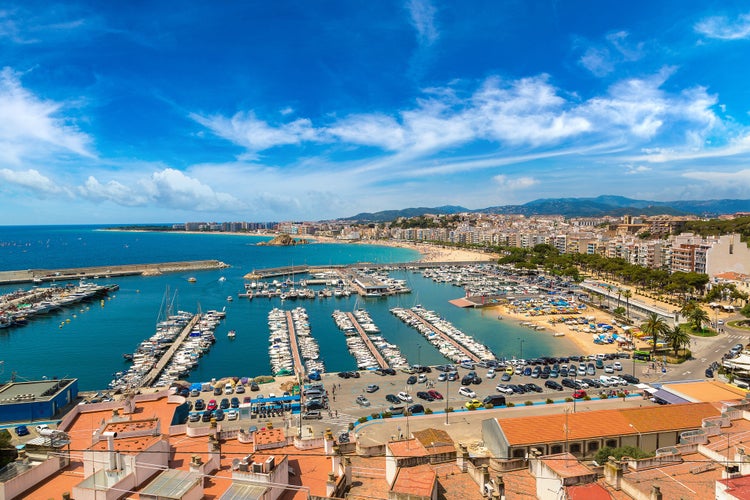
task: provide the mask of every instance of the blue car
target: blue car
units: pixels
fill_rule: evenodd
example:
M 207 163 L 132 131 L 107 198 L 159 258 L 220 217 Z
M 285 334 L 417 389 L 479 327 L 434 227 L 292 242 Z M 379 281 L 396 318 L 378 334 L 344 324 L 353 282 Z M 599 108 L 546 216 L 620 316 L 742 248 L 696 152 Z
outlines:
M 16 427 L 15 428 L 15 433 L 20 437 L 25 436 L 30 434 L 29 430 L 28 429 L 25 425 L 20 425 Z

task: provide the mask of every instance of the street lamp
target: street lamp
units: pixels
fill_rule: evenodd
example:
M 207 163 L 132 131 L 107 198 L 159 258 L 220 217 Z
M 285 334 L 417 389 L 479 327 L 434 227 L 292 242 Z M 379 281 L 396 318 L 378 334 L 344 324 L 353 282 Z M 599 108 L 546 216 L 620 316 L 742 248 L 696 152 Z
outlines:
M 417 347 L 418 351 L 417 364 L 421 366 L 421 345 L 418 344 Z
M 449 397 L 449 385 L 450 379 L 446 372 L 446 384 L 445 405 L 445 425 L 449 425 L 448 419 Z
M 638 448 L 641 448 L 642 450 L 642 435 L 640 431 L 636 428 L 634 424 L 630 423 L 629 426 L 635 430 L 638 434 Z
M 518 338 L 518 339 L 520 342 L 520 350 L 519 359 L 523 359 L 523 347 L 524 339 Z

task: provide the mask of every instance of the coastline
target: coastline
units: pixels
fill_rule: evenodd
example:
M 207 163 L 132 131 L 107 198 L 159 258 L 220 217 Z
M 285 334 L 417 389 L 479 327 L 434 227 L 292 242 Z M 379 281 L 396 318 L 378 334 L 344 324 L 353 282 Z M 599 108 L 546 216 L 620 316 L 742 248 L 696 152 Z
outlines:
M 469 249 L 448 247 L 414 242 L 390 240 L 343 240 L 326 236 L 311 235 L 304 239 L 310 240 L 307 244 L 319 243 L 324 244 L 350 244 L 380 246 L 416 250 L 421 255 L 417 262 L 489 262 L 496 261 L 500 256 L 496 253 L 488 253 Z M 106 228 L 108 229 L 97 229 L 102 231 L 171 233 L 179 234 L 212 235 L 226 235 L 271 238 L 279 233 L 256 233 L 223 231 L 219 232 L 193 231 L 156 231 L 133 229 Z

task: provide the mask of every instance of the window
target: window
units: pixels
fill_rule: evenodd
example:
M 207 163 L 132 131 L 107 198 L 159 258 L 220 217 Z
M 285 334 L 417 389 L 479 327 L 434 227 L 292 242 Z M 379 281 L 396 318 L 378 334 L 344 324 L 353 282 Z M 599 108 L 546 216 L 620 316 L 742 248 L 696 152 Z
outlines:
M 577 443 L 573 443 L 575 444 L 571 444 L 569 448 L 570 453 L 574 453 L 573 454 L 582 452 L 581 451 L 581 444 Z
M 552 445 L 551 448 L 551 454 L 557 454 L 562 453 L 563 449 L 564 448 L 560 445 Z
M 598 450 L 599 448 L 599 443 L 597 442 L 589 442 L 588 445 L 588 451 L 590 452 L 594 452 Z
M 524 449 L 515 449 L 512 454 L 513 458 L 525 458 L 526 454 L 526 450 Z
M 606 447 L 612 448 L 616 448 L 617 446 L 617 440 L 611 439 L 606 441 Z

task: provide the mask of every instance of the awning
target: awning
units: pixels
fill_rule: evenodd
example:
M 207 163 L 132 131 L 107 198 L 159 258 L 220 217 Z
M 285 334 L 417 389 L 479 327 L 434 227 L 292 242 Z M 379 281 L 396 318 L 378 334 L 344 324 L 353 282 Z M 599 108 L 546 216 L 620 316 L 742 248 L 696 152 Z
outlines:
M 664 389 L 661 389 L 652 394 L 654 398 L 665 402 L 671 404 L 677 404 L 689 402 L 688 400 L 678 396 Z

